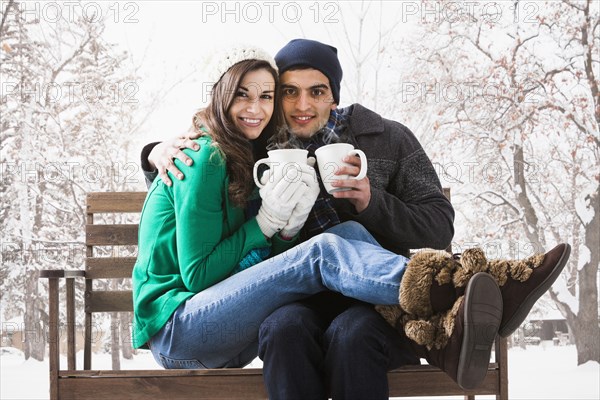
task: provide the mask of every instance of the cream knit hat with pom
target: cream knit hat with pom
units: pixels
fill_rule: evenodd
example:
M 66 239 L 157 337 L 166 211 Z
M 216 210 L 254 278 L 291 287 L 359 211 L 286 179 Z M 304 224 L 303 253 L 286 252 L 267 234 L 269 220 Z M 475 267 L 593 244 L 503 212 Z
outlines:
M 274 58 L 262 49 L 255 46 L 242 44 L 236 44 L 236 45 L 221 47 L 221 50 L 215 52 L 208 65 L 206 75 L 210 82 L 216 84 L 227 70 L 241 61 L 253 59 L 267 61 L 277 72 L 278 70 Z

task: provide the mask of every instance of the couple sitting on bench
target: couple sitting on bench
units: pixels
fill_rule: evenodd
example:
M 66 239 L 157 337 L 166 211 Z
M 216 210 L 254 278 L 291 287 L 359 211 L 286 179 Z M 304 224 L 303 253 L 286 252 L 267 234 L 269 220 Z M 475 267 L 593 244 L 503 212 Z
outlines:
M 510 336 L 561 272 L 569 256 L 570 246 L 564 243 L 545 254 L 537 254 L 523 260 L 487 260 L 479 249 L 470 249 L 457 258 L 443 251 L 424 250 L 409 258 L 410 248 L 446 249 L 453 236 L 454 211 L 425 152 L 409 128 L 386 119 L 358 104 L 338 109 L 342 71 L 335 48 L 313 40 L 296 39 L 281 49 L 274 58 L 252 46 L 231 47 L 216 55 L 209 72 L 214 85 L 209 105 L 194 116 L 191 135 L 144 147 L 141 162 L 151 183 L 139 224 L 139 254 L 133 270 L 134 346 L 148 346 L 158 363 L 167 368 L 207 368 L 244 367 L 258 355 L 264 361 L 263 375 L 270 398 L 388 398 L 387 371 L 406 365 L 418 364 L 421 357 L 445 372 L 464 389 L 474 389 L 485 379 L 494 338 Z M 308 160 L 278 173 L 275 163 L 260 177 L 261 189 L 254 187 L 252 175 L 255 161 L 266 156 L 266 149 L 291 146 L 307 149 Z M 367 176 L 356 180 L 365 163 L 358 157 L 348 154 L 332 175 L 313 167 L 316 150 L 341 141 L 363 151 L 369 164 Z M 329 192 L 322 183 L 333 176 Z

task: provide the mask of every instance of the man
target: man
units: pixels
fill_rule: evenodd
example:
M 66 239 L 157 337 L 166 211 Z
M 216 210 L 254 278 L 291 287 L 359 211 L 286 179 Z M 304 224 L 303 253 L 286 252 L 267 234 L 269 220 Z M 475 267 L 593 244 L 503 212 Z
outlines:
M 472 256 L 464 261 L 473 260 L 481 268 L 460 268 L 457 260 L 437 254 L 418 257 L 409 264 L 401 283 L 406 292 L 419 296 L 405 296 L 402 313 L 384 308 L 379 309 L 390 323 L 386 322 L 373 306 L 329 292 L 282 307 L 265 320 L 259 332 L 259 355 L 264 362 L 264 376 L 270 398 L 277 399 L 347 398 L 388 398 L 387 371 L 406 364 L 417 364 L 420 356 L 439 367 L 466 389 L 476 387 L 485 376 L 493 340 L 499 328 L 506 334 L 514 324 L 522 321 L 533 304 L 557 277 L 568 256 L 568 245 L 536 261 L 543 273 L 533 274 L 530 284 L 537 297 L 519 297 L 509 311 L 509 325 L 500 312 L 490 316 L 479 305 L 502 308 L 492 290 L 477 272 L 492 272 L 485 269 L 487 262 Z M 316 41 L 296 38 L 280 50 L 275 58 L 279 69 L 283 109 L 290 133 L 312 154 L 322 145 L 338 141 L 347 142 L 364 151 L 369 161 L 367 177 L 361 180 L 339 180 L 336 185 L 353 189 L 328 195 L 322 190 L 302 231 L 302 238 L 308 238 L 346 220 L 358 221 L 388 250 L 408 256 L 410 248 L 446 248 L 452 239 L 454 211 L 442 192 L 439 180 L 428 157 L 411 131 L 400 123 L 388 120 L 358 104 L 338 110 L 342 72 L 335 48 Z M 194 145 L 187 139 L 179 139 L 155 148 L 149 158 L 156 165 L 163 180 L 168 181 L 167 170 L 181 180 L 180 173 L 170 161 L 173 156 L 187 162 L 187 157 L 177 149 Z M 340 169 L 337 173 L 357 176 L 361 161 L 355 156 L 345 160 L 353 166 Z M 151 148 L 147 146 L 142 155 L 144 170 L 153 170 L 155 166 L 147 161 Z M 520 287 L 510 279 L 510 292 L 518 291 Z M 460 273 L 457 285 L 451 280 Z M 548 285 L 547 275 L 554 278 Z

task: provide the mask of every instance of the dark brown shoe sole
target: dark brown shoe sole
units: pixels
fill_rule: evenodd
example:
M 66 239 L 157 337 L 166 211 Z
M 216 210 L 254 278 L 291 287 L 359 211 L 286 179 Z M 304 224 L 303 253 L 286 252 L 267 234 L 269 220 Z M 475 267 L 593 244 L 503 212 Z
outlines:
M 539 298 L 549 289 L 559 276 L 567 262 L 570 255 L 571 246 L 565 243 L 563 251 L 559 259 L 549 275 L 527 296 L 511 318 L 502 326 L 500 328 L 498 334 L 502 337 L 506 337 L 513 333 L 523 322 Z
M 489 366 L 491 350 L 501 322 L 503 305 L 501 292 L 496 282 L 492 276 L 486 273 L 481 272 L 474 275 L 468 283 L 466 290 L 463 309 L 464 320 L 463 337 L 457 373 L 457 383 L 465 390 L 474 389 L 482 383 L 486 375 Z

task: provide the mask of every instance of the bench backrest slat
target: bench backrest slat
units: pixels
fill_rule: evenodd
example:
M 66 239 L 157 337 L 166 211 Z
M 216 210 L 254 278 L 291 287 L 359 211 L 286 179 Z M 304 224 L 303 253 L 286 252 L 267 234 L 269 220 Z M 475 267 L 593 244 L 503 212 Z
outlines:
M 138 224 L 112 224 L 102 225 L 88 224 L 86 227 L 86 246 L 107 246 L 130 245 L 137 245 L 138 233 Z
M 128 290 L 95 290 L 86 294 L 86 312 L 129 312 L 133 311 L 132 295 L 132 291 Z
M 133 267 L 136 261 L 136 257 L 95 257 L 86 259 L 86 277 L 89 279 L 108 279 L 131 278 Z
M 147 192 L 92 192 L 87 194 L 87 200 L 86 205 L 88 214 L 103 213 L 136 213 L 141 211 Z
M 443 188 L 442 189 L 443 193 L 445 197 L 449 200 L 451 200 L 451 193 L 450 188 L 446 187 L 445 187 Z

